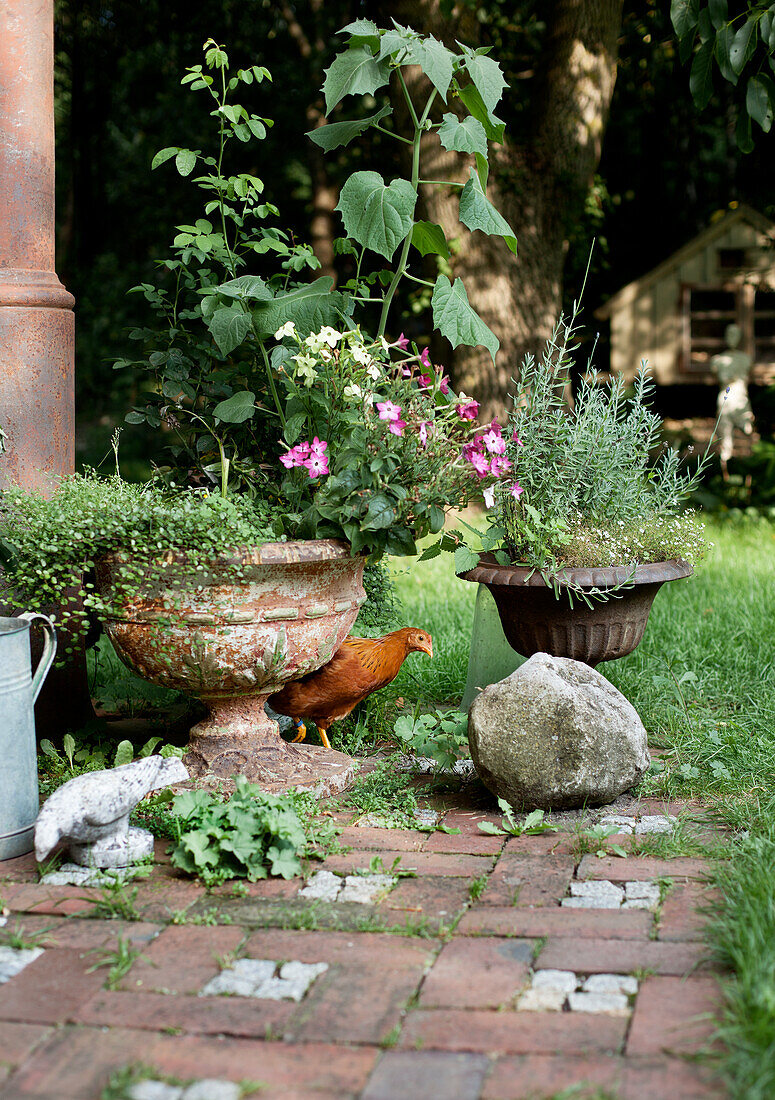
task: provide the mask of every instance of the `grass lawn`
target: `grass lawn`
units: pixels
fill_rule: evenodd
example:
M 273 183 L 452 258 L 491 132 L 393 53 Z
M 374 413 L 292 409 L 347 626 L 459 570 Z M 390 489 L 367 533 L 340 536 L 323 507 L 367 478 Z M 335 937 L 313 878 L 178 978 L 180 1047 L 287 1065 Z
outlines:
M 631 656 L 599 667 L 638 709 L 653 743 L 665 751 L 643 783 L 648 794 L 699 797 L 711 802 L 722 819 L 734 828 L 733 839 L 714 873 L 723 898 L 707 931 L 711 950 L 736 976 L 726 984 L 726 1005 L 719 1029 L 725 1045 L 724 1065 L 731 1095 L 738 1100 L 770 1100 L 775 1094 L 775 524 L 708 523 L 708 536 L 715 545 L 692 579 L 666 584 L 657 596 L 643 642 Z M 450 555 L 442 555 L 424 564 L 397 563 L 395 575 L 408 623 L 428 629 L 434 635 L 434 662 L 408 662 L 395 684 L 396 694 L 457 702 L 464 689 L 476 586 L 455 578 Z

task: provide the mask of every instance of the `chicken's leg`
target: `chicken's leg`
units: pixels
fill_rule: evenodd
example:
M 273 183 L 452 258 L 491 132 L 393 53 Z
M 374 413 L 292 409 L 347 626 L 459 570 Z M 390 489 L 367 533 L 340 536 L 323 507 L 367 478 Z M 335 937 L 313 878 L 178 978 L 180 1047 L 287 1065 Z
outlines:
M 297 734 L 293 739 L 293 743 L 299 742 L 304 740 L 306 736 L 306 727 L 302 719 L 293 719 L 295 725 L 297 730 Z
M 318 724 L 317 728 L 322 743 L 325 748 L 330 750 L 331 746 L 329 740 L 327 736 L 327 727 L 322 726 Z

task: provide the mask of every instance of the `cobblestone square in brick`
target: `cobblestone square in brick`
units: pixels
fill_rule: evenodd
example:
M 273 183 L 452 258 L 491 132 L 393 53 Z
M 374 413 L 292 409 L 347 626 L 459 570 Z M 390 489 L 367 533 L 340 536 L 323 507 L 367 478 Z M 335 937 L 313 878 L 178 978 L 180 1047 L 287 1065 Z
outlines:
M 701 908 L 712 902 L 703 859 L 584 853 L 571 827 L 543 835 L 497 836 L 479 831 L 479 822 L 499 823 L 499 816 L 478 808 L 464 788 L 448 798 L 440 821 L 450 832 L 385 828 L 337 814 L 344 852 L 306 867 L 305 878 L 206 888 L 173 870 L 160 840 L 151 876 L 132 883 L 135 919 L 105 919 L 99 886 L 39 881 L 32 856 L 0 862 L 0 1100 L 100 1100 L 111 1076 L 123 1080 L 126 1100 L 237 1100 L 255 1086 L 264 1100 L 543 1100 L 571 1087 L 619 1100 L 720 1100 L 725 1095 L 713 1074 L 712 1014 L 719 1005 L 718 981 L 703 949 Z M 683 807 L 642 803 L 609 823 L 626 846 L 662 833 Z M 131 967 L 111 983 L 103 961 L 125 944 L 133 951 Z

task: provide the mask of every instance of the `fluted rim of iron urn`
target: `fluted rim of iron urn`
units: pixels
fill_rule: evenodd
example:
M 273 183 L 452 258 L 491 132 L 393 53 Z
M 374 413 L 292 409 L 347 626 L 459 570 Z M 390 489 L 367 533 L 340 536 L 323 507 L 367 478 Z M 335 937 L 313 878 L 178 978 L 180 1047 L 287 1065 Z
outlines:
M 546 578 L 539 572 L 528 567 L 515 565 L 504 566 L 499 564 L 492 553 L 484 552 L 479 555 L 479 565 L 459 575 L 461 579 L 496 586 L 511 586 L 548 588 L 554 580 L 562 586 L 570 585 L 576 588 L 608 588 L 625 583 L 634 584 L 657 584 L 690 576 L 693 572 L 692 566 L 681 559 L 672 559 L 660 562 L 638 564 L 634 569 L 628 566 L 606 566 L 586 568 L 569 568 L 560 570 Z
M 352 555 L 350 545 L 341 539 L 315 539 L 311 540 L 276 541 L 233 547 L 206 557 L 208 565 L 220 567 L 255 565 L 306 564 L 351 558 L 356 559 L 362 555 Z M 155 557 L 153 561 L 185 565 L 191 559 L 187 550 L 168 550 Z M 102 556 L 98 564 L 110 564 L 136 560 L 137 555 L 122 551 L 113 551 Z

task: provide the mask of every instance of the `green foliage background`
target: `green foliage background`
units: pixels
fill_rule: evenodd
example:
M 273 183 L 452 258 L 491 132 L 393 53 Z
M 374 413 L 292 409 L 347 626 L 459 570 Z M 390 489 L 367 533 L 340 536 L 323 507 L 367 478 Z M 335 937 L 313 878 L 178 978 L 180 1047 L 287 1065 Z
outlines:
M 195 199 L 185 181 L 149 171 L 153 153 L 168 145 L 203 146 L 206 120 L 178 84 L 184 68 L 200 59 L 202 41 L 211 36 L 226 44 L 235 65 L 264 64 L 275 80 L 256 89 L 253 108 L 277 121 L 253 163 L 241 167 L 264 178 L 269 194 L 282 197 L 282 213 L 301 237 L 307 237 L 319 150 L 303 135 L 310 127 L 308 115 L 336 46 L 335 30 L 356 17 L 372 17 L 384 26 L 391 14 L 391 5 L 340 0 L 295 5 L 257 0 L 142 0 L 56 0 L 56 55 L 58 272 L 77 300 L 79 455 L 98 462 L 106 450 L 109 431 L 133 401 L 132 378 L 111 369 L 110 362 L 127 352 L 126 328 L 142 322 L 140 300 L 124 296 L 129 287 L 152 277 L 154 259 L 167 253 L 173 225 L 196 216 Z M 775 213 L 775 168 L 770 135 L 759 133 L 752 153 L 744 155 L 734 142 L 740 91 L 714 72 L 711 99 L 698 116 L 670 18 L 670 0 L 626 0 L 622 23 L 618 77 L 599 172 L 586 198 L 583 216 L 568 227 L 567 300 L 578 292 L 592 236 L 598 240 L 585 298 L 589 311 L 625 283 L 650 269 L 733 201 L 747 202 L 771 218 Z M 552 7 L 537 0 L 466 0 L 504 69 L 510 88 L 498 110 L 517 144 L 531 126 L 531 106 Z M 374 169 L 390 179 L 394 145 L 375 133 L 367 149 L 360 143 L 327 158 L 327 169 L 335 186 L 351 171 Z M 142 443 L 134 431 L 122 443 L 127 460 Z M 298 28 L 308 39 L 308 53 L 299 49 Z M 407 313 L 407 333 L 418 323 Z

